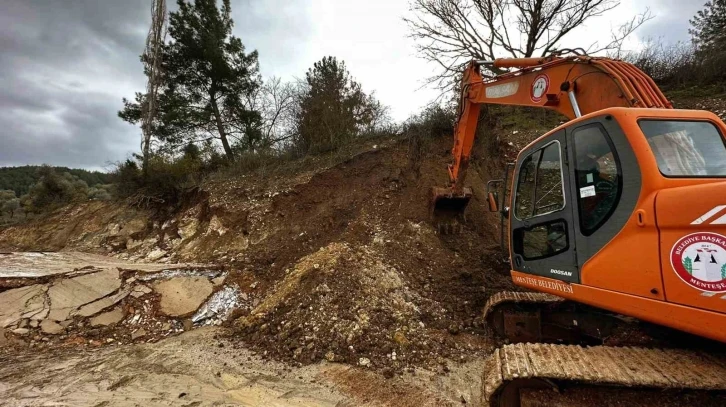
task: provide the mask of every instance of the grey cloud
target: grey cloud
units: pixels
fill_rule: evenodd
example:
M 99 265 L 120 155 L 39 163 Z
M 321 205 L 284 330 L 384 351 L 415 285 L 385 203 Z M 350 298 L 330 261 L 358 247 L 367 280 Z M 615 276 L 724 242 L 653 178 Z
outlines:
M 688 30 L 691 27 L 689 21 L 699 10 L 703 9 L 704 0 L 648 0 L 639 3 L 649 7 L 655 18 L 644 25 L 638 32 L 638 37 L 644 39 L 662 39 L 664 43 L 687 42 L 691 40 Z
M 140 130 L 120 120 L 115 113 L 122 107 L 121 99 L 144 89 L 144 78 L 139 60 L 150 21 L 150 0 L 2 0 L 0 4 L 0 166 L 48 163 L 73 167 L 100 168 L 110 162 L 122 160 L 138 150 Z M 265 1 L 241 0 L 232 2 L 235 33 L 245 44 L 248 50 L 259 49 L 262 73 L 291 76 L 298 67 L 295 63 L 305 51 L 304 42 L 311 23 L 304 2 L 277 0 Z M 167 0 L 169 9 L 176 10 L 175 0 Z
M 109 162 L 122 159 L 138 146 L 138 131 L 117 119 L 116 112 L 121 106 L 120 83 L 131 88 L 144 86 L 138 56 L 143 46 L 149 11 L 145 0 L 103 1 L 92 0 L 76 1 L 10 0 L 0 4 L 0 84 L 0 165 L 16 165 L 45 163 L 75 167 L 100 168 Z

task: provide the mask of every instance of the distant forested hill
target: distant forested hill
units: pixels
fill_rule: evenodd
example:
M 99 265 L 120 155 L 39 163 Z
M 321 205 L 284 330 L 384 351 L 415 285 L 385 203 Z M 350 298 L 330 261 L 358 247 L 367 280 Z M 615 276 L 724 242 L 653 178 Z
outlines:
M 0 190 L 14 190 L 18 197 L 26 193 L 31 186 L 38 181 L 39 177 L 38 172 L 39 166 L 23 166 L 21 167 L 0 167 Z M 53 167 L 58 174 L 67 172 L 86 182 L 89 187 L 99 184 L 105 184 L 109 183 L 110 175 L 108 174 L 95 171 L 92 172 L 81 169 L 70 169 L 66 167 Z

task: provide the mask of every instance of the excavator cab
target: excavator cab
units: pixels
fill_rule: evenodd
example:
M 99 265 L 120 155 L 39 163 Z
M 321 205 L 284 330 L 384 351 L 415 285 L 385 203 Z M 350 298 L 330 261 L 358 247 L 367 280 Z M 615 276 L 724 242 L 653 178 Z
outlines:
M 723 330 L 709 328 L 716 319 L 726 323 L 726 206 L 722 194 L 726 186 L 726 125 L 711 112 L 653 109 L 609 108 L 569 122 L 539 138 L 521 151 L 514 166 L 509 197 L 502 196 L 505 183 L 493 181 L 489 189 L 490 209 L 502 213 L 513 279 L 516 284 L 572 299 L 580 302 L 719 340 L 726 340 Z

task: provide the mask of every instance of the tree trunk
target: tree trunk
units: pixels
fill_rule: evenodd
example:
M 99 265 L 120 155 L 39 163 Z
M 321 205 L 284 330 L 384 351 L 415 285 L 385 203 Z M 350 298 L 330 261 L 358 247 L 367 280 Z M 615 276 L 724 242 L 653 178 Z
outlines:
M 212 107 L 216 122 L 220 140 L 221 140 L 225 153 L 228 159 L 231 160 L 234 158 L 232 150 L 229 144 L 222 120 L 220 112 L 214 95 L 210 93 L 210 102 Z
M 142 164 L 142 173 L 145 179 L 148 175 L 148 167 L 150 148 L 150 143 L 151 133 L 149 128 L 150 126 L 145 125 L 143 130 L 142 128 L 143 137 Z

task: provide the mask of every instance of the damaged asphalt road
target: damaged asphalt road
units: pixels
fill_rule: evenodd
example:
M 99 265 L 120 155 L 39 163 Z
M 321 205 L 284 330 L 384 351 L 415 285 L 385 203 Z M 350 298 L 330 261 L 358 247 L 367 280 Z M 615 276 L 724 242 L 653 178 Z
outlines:
M 224 286 L 226 272 L 219 267 L 207 265 L 175 266 L 156 264 L 138 264 L 100 256 L 64 252 L 58 253 L 6 253 L 0 256 L 0 277 L 8 288 L 0 292 L 0 332 L 5 343 L 20 346 L 87 345 L 98 346 L 136 341 L 151 341 L 190 329 L 195 325 L 221 324 L 235 308 L 242 305 L 240 289 L 236 285 Z

